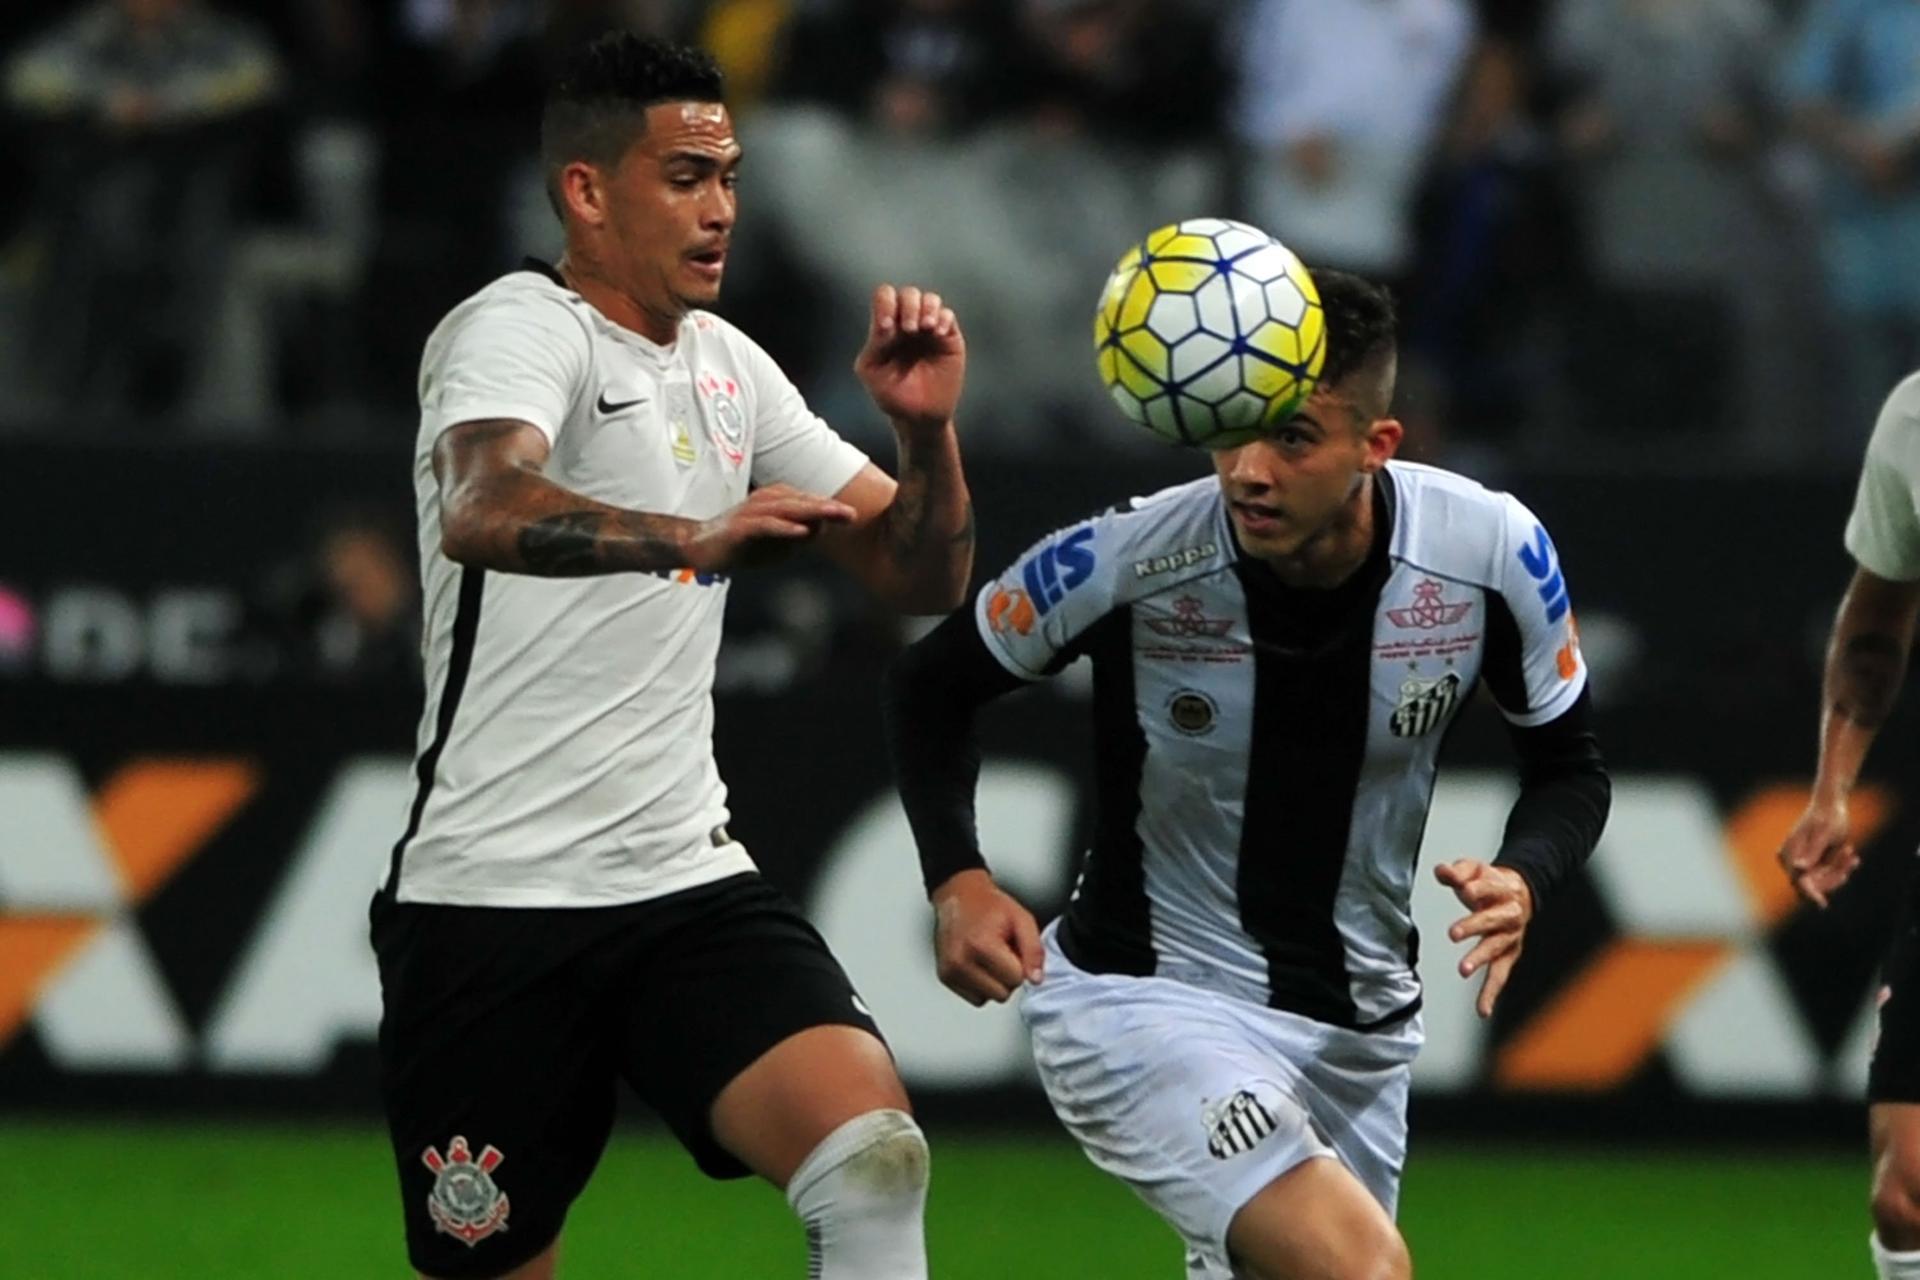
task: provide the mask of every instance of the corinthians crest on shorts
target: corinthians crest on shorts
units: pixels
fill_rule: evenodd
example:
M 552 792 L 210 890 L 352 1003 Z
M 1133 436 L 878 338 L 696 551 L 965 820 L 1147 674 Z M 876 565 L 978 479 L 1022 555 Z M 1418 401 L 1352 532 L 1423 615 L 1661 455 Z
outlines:
M 1226 1160 L 1251 1150 L 1280 1126 L 1279 1117 L 1249 1089 L 1241 1089 L 1223 1102 L 1203 1108 L 1203 1119 L 1208 1131 L 1208 1151 L 1215 1159 Z
M 506 1230 L 510 1207 L 508 1198 L 490 1176 L 505 1158 L 502 1152 L 488 1144 L 475 1159 L 464 1136 L 457 1135 L 450 1140 L 445 1158 L 432 1145 L 427 1147 L 421 1160 L 436 1176 L 426 1204 L 437 1229 L 472 1247 L 487 1237 Z

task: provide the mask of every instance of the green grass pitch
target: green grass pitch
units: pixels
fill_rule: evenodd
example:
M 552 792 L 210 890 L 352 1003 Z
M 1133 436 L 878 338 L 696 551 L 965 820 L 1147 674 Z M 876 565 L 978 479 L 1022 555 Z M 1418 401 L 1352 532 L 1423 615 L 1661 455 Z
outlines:
M 355 1127 L 0 1122 L 0 1273 L 16 1280 L 207 1280 L 214 1277 L 405 1277 L 389 1160 L 378 1132 Z M 1541 1149 L 1419 1144 L 1417 1134 L 1401 1214 L 1421 1280 L 1698 1280 L 1868 1277 L 1865 1154 L 1796 1155 L 1555 1152 Z M 1056 1280 L 1178 1280 L 1182 1272 L 1176 1239 L 1129 1192 L 1095 1172 L 1061 1136 L 996 1137 L 936 1132 L 929 1235 L 933 1275 L 941 1280 L 994 1280 L 1021 1275 Z M 570 1220 L 561 1271 L 570 1280 L 627 1277 L 697 1280 L 787 1280 L 803 1275 L 801 1237 L 778 1194 L 761 1184 L 711 1184 L 664 1138 L 622 1132 Z

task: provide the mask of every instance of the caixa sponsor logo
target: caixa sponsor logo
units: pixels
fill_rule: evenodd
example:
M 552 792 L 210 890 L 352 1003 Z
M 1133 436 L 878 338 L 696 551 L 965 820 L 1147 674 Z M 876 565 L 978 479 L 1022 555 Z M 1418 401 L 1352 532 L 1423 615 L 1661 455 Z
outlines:
M 728 575 L 722 573 L 699 571 L 689 567 L 668 570 L 652 570 L 648 571 L 651 576 L 675 583 L 707 587 L 724 584 L 729 581 Z
M 1028 596 L 1039 615 L 1045 616 L 1071 592 L 1089 579 L 1097 565 L 1097 557 L 1089 545 L 1095 535 L 1091 525 L 1070 530 L 1044 543 L 1028 557 L 1022 568 L 1022 577 Z
M 1556 550 L 1544 527 L 1536 525 L 1530 542 L 1522 546 L 1517 554 L 1527 573 L 1534 581 L 1538 596 L 1546 607 L 1546 616 L 1549 623 L 1558 622 L 1570 609 L 1570 600 L 1559 564 Z

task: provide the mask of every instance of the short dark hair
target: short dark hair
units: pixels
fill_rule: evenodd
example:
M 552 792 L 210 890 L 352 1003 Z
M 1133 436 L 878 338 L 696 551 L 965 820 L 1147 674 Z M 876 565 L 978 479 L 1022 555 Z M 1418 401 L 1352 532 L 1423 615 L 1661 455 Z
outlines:
M 1379 364 L 1389 368 L 1396 351 L 1398 316 L 1391 294 L 1383 287 L 1354 274 L 1336 270 L 1314 269 L 1309 272 L 1318 290 L 1326 318 L 1327 348 L 1320 384 L 1333 387 L 1358 372 Z M 1387 411 L 1386 403 L 1367 407 L 1381 415 Z M 1383 389 L 1390 400 L 1392 387 L 1390 380 Z
M 547 92 L 541 127 L 541 152 L 550 201 L 558 215 L 563 211 L 557 173 L 567 164 L 580 159 L 604 168 L 614 166 L 636 139 L 644 134 L 646 109 L 661 103 L 683 101 L 717 103 L 723 101 L 723 75 L 713 56 L 703 49 L 618 30 L 584 44 L 567 57 Z

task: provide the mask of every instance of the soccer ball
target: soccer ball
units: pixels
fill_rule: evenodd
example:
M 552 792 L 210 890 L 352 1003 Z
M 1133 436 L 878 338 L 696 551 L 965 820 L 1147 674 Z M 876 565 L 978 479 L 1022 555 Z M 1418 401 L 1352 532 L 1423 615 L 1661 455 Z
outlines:
M 1094 325 L 1098 370 L 1113 400 L 1127 417 L 1170 442 L 1216 449 L 1236 447 L 1258 437 L 1264 429 L 1293 415 L 1314 389 L 1325 359 L 1325 319 L 1318 293 L 1303 263 L 1281 243 L 1256 227 L 1222 218 L 1186 219 L 1154 231 L 1122 257 L 1103 290 Z

